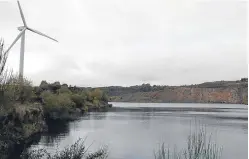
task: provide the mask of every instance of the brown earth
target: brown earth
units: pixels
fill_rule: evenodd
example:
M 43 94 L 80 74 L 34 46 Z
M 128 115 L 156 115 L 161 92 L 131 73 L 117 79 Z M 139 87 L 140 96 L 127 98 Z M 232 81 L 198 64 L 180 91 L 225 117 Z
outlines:
M 111 97 L 110 100 L 112 102 L 148 102 L 171 103 L 218 103 L 241 104 L 247 104 L 248 96 L 248 86 L 247 82 L 241 82 L 236 81 L 232 82 L 223 82 L 219 85 L 217 85 L 217 82 L 200 84 L 201 85 L 181 86 L 165 86 L 160 90 L 152 90 L 144 92 L 140 91 L 136 91 L 128 92 L 127 89 L 124 92 L 120 91 L 115 95 L 108 95 Z M 116 94 L 113 92 L 109 92 L 109 94 Z

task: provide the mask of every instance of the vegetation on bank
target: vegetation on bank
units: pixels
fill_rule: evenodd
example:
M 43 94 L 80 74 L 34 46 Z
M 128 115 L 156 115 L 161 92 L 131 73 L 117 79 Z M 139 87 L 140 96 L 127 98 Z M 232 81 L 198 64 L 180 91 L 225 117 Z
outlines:
M 11 71 L 6 69 L 6 62 L 8 57 L 8 53 L 4 52 L 4 42 L 0 39 L 0 113 L 4 114 L 10 111 L 13 107 L 19 103 L 23 105 L 29 105 L 29 103 L 40 103 L 43 107 L 45 113 L 49 113 L 51 111 L 72 111 L 78 108 L 78 111 L 84 112 L 90 109 L 96 109 L 108 105 L 108 98 L 106 94 L 99 89 L 91 89 L 93 88 L 85 89 L 79 89 L 75 87 L 68 86 L 67 84 L 60 84 L 60 82 L 49 83 L 45 81 L 41 82 L 40 86 L 36 87 L 32 85 L 32 81 L 26 78 L 19 78 L 18 75 L 13 75 Z
M 100 89 L 106 92 L 110 96 L 119 96 L 122 94 L 134 93 L 139 92 L 163 91 L 165 89 L 173 89 L 179 87 L 198 88 L 219 88 L 238 87 L 248 87 L 248 78 L 241 78 L 241 80 L 233 81 L 223 81 L 207 82 L 199 84 L 185 85 L 177 86 L 159 85 L 151 85 L 150 83 L 146 83 L 139 85 L 132 86 L 126 87 L 118 86 L 100 87 Z
M 2 104 L 1 112 L 8 112 L 12 107 L 18 103 L 25 105 L 29 105 L 31 103 L 39 103 L 43 106 L 44 114 L 48 114 L 52 112 L 75 112 L 77 109 L 77 112 L 82 113 L 86 112 L 91 109 L 97 109 L 108 106 L 108 97 L 104 92 L 99 89 L 75 90 L 69 87 L 65 84 L 62 85 L 58 82 L 51 83 L 51 84 L 44 81 L 41 82 L 40 86 L 36 87 L 33 86 L 31 80 L 24 79 L 23 84 L 20 83 L 18 76 L 11 75 L 4 83 L 4 89 L 1 93 L 3 97 L 2 98 Z
M 83 90 L 74 89 L 74 87 L 69 87 L 65 84 L 61 85 L 59 82 L 55 82 L 51 84 L 47 83 L 46 81 L 42 81 L 40 85 L 40 86 L 35 88 L 35 97 L 36 101 L 41 101 L 41 102 L 44 106 L 45 113 L 46 112 L 62 110 L 67 111 L 79 109 L 81 112 L 85 112 L 91 109 L 97 109 L 101 107 L 109 105 L 108 104 L 108 98 L 106 94 L 102 91 L 99 89 L 91 89 Z
M 44 149 L 38 149 L 30 151 L 26 151 L 22 153 L 21 158 L 22 159 L 40 159 L 44 158 L 49 159 L 106 159 L 108 155 L 107 147 L 105 147 L 101 148 L 95 152 L 88 152 L 88 148 L 90 147 L 87 148 L 84 143 L 84 140 L 80 138 L 75 143 L 70 146 L 65 148 L 62 151 L 58 151 L 54 154 L 52 154 L 48 152 Z

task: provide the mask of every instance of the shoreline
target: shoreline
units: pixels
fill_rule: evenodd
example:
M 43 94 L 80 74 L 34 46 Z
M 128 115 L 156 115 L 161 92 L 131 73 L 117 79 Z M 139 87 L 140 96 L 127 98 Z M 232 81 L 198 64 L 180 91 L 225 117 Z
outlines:
M 10 159 L 14 158 L 17 159 L 21 158 L 21 154 L 26 151 L 26 150 L 33 142 L 38 142 L 42 134 L 47 132 L 49 123 L 47 122 L 63 122 L 67 123 L 68 122 L 77 120 L 86 114 L 86 112 L 79 112 L 75 110 L 69 110 L 72 111 L 65 116 L 60 116 L 59 118 L 45 114 L 43 109 L 41 105 L 36 108 L 22 106 L 23 111 L 18 110 L 21 106 L 14 109 L 6 115 L 0 116 L 1 120 L 0 131 L 0 153 L 1 159 Z M 88 109 L 88 112 L 101 111 L 107 111 L 113 105 L 106 103 L 106 105 L 102 105 L 101 107 Z M 36 115 L 29 115 L 34 114 Z
M 165 102 L 151 101 L 147 102 L 143 101 L 109 101 L 109 103 L 143 103 L 141 104 L 145 103 L 144 104 L 148 103 L 163 104 L 222 104 L 237 105 L 247 105 L 249 104 L 241 103 L 233 103 L 217 102 L 177 102 L 179 101 L 173 102 Z

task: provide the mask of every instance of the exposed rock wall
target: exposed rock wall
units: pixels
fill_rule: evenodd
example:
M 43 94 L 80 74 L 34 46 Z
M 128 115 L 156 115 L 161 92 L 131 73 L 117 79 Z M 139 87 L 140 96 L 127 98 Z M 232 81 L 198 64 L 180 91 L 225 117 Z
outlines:
M 241 104 L 247 104 L 248 88 L 247 86 L 239 87 L 241 86 L 238 87 L 214 88 L 206 88 L 184 87 L 167 87 L 162 90 L 158 91 L 142 92 L 128 93 L 122 94 L 119 96 L 115 96 L 111 98 L 111 101 L 118 102 L 159 102 L 186 103 L 220 103 Z

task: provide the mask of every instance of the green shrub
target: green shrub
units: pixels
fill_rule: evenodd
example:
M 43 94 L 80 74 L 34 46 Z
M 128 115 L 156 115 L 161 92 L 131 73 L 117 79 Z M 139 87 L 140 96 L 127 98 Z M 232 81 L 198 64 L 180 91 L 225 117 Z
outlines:
M 93 101 L 93 99 L 92 92 L 88 91 L 86 91 L 87 99 L 89 101 Z
M 26 101 L 30 101 L 34 96 L 33 88 L 30 86 L 24 86 L 20 89 L 23 89 L 20 91 L 23 91 L 22 98 L 21 96 L 22 100 Z
M 50 91 L 48 90 L 44 91 L 43 91 L 40 96 L 41 97 L 44 99 L 47 97 L 51 96 L 52 95 L 54 94 Z
M 33 91 L 36 95 L 40 95 L 42 92 L 43 90 L 39 87 L 35 86 L 33 87 Z
M 104 102 L 108 102 L 109 101 L 108 98 L 107 94 L 104 92 L 103 91 L 102 99 Z
M 83 106 L 83 108 L 84 112 L 88 112 L 88 107 L 87 106 Z
M 100 100 L 107 101 L 108 101 L 108 96 L 102 91 L 98 88 L 95 89 L 91 91 L 87 90 L 88 91 L 84 91 L 86 92 L 87 100 L 93 102 L 94 99 L 100 101 Z
M 4 93 L 4 96 L 6 100 L 15 101 L 20 100 L 18 101 L 26 102 L 31 100 L 34 95 L 33 87 L 32 86 L 32 82 L 26 78 L 23 78 L 23 82 L 21 85 L 21 82 L 18 76 L 16 75 L 17 76 L 13 76 L 7 81 L 6 85 L 6 89 Z
M 61 88 L 60 82 L 56 81 L 58 82 L 55 82 L 49 85 L 49 87 L 55 94 L 57 90 Z
M 94 99 L 95 96 L 98 100 L 101 100 L 103 95 L 103 92 L 98 88 L 94 89 L 91 93 L 91 95 Z
M 54 94 L 50 92 L 46 91 L 48 92 L 44 92 L 43 91 L 42 96 L 45 106 L 43 107 L 47 110 L 64 109 L 69 109 L 75 107 L 75 103 L 71 100 L 70 95 L 63 93 L 65 94 Z
M 79 108 L 83 107 L 83 106 L 85 102 L 85 97 L 83 95 L 77 94 L 73 94 L 72 96 L 71 94 L 71 100 L 77 105 L 75 106 Z
M 69 88 L 65 86 L 61 86 L 61 88 L 57 90 L 57 93 L 61 94 L 64 93 L 68 94 L 72 94 L 72 92 L 68 89 Z
M 93 102 L 94 106 L 98 107 L 100 102 L 99 101 L 96 96 L 95 98 L 94 96 Z
M 42 80 L 44 81 L 41 81 L 41 83 L 39 87 L 43 90 L 48 90 L 49 89 L 49 85 L 46 81 Z

